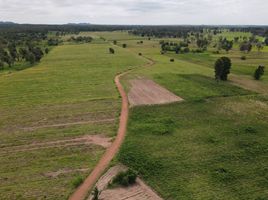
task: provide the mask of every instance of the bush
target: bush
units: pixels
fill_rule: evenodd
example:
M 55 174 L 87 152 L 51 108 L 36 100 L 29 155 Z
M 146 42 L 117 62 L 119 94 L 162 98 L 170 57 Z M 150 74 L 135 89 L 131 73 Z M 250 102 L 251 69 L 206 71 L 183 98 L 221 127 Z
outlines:
M 262 66 L 259 66 L 256 70 L 254 74 L 255 81 L 256 80 L 260 80 L 261 77 L 264 73 L 264 68 L 266 67 Z
M 115 52 L 113 48 L 109 48 L 109 50 L 110 54 L 114 54 Z
M 121 172 L 115 176 L 113 180 L 112 181 L 112 185 L 119 185 L 126 186 L 126 187 L 134 184 L 135 183 L 136 183 L 137 174 L 138 173 L 131 169 L 129 169 L 125 172 Z
M 246 60 L 246 56 L 241 56 L 241 60 Z
M 80 186 L 83 182 L 83 178 L 80 176 L 79 176 L 75 178 L 72 183 L 73 187 L 76 188 Z
M 92 193 L 93 197 L 92 200 L 99 200 L 99 198 L 100 192 L 96 186 Z
M 1 60 L 0 62 L 0 70 L 3 70 L 4 68 L 4 64 Z
M 142 56 L 142 53 L 139 53 L 139 56 Z
M 172 58 L 171 57 L 170 62 L 174 62 L 174 59 Z
M 123 44 L 122 47 L 125 48 L 127 47 L 127 44 Z

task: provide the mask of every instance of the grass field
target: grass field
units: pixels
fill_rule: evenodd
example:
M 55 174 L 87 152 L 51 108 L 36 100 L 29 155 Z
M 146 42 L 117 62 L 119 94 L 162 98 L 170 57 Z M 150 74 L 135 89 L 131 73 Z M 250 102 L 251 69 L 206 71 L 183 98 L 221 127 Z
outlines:
M 266 46 L 259 54 L 256 50 L 246 55 L 247 60 L 243 61 L 237 47 L 228 53 L 213 54 L 212 50 L 199 54 L 160 54 L 159 38 L 144 38 L 117 31 L 118 32 L 100 32 L 80 33 L 85 36 L 92 36 L 95 40 L 90 44 L 70 44 L 66 42 L 70 34 L 64 37 L 65 44 L 53 49 L 38 65 L 24 70 L 0 74 L 0 163 L 0 199 L 66 199 L 92 170 L 105 150 L 102 146 L 80 142 L 85 136 L 100 135 L 113 138 L 116 132 L 120 107 L 120 98 L 113 81 L 116 74 L 131 69 L 135 69 L 122 78 L 126 91 L 130 89 L 129 80 L 139 77 L 145 77 L 153 80 L 185 100 L 180 103 L 157 106 L 143 106 L 131 108 L 126 140 L 115 162 L 119 161 L 138 171 L 139 175 L 165 199 L 172 200 L 178 199 L 261 200 L 267 200 L 268 192 L 267 160 L 268 138 L 266 133 L 268 129 L 268 77 L 266 72 L 261 81 L 253 80 L 252 75 L 256 67 L 261 64 L 268 65 L 268 50 Z M 217 58 L 224 55 L 230 57 L 233 63 L 230 81 L 215 83 L 213 64 Z M 113 40 L 118 40 L 118 46 L 114 46 L 115 54 L 109 54 L 108 50 Z M 248 34 L 224 32 L 224 36 L 230 38 Z M 153 66 L 142 67 L 149 60 L 153 61 Z M 128 44 L 126 49 L 120 48 L 124 43 Z M 175 58 L 175 62 L 170 62 L 170 58 Z M 144 44 L 137 44 L 141 39 Z
M 137 44 L 137 40 L 119 41 L 128 45 L 128 50 L 137 53 L 141 53 L 146 57 L 154 60 L 155 64 L 151 67 L 136 70 L 124 78 L 125 88 L 129 90 L 128 80 L 138 77 L 145 77 L 150 78 L 186 100 L 182 103 L 159 106 L 144 106 L 132 108 L 129 123 L 127 137 L 118 157 L 119 161 L 137 170 L 142 177 L 151 186 L 165 199 L 242 199 L 267 199 L 268 194 L 267 183 L 267 148 L 268 138 L 266 132 L 268 128 L 267 118 L 268 114 L 268 100 L 267 94 L 261 94 L 256 90 L 243 89 L 250 83 L 259 84 L 258 87 L 263 87 L 263 91 L 268 91 L 267 74 L 259 83 L 251 77 L 256 65 L 266 63 L 266 50 L 260 54 L 253 52 L 248 55 L 249 59 L 245 61 L 240 61 L 239 52 L 235 50 L 226 55 L 233 59 L 232 81 L 217 84 L 214 79 L 214 72 L 213 65 L 216 58 L 225 54 L 215 55 L 210 52 L 201 54 L 188 54 L 180 55 L 170 54 L 160 55 L 160 49 L 157 40 L 144 40 L 144 44 Z M 244 80 L 238 86 L 234 84 L 237 78 Z M 171 57 L 176 58 L 174 63 L 169 62 Z
M 115 136 L 120 108 L 120 98 L 113 81 L 116 74 L 143 64 L 144 60 L 135 55 L 115 47 L 116 54 L 112 55 L 107 52 L 110 44 L 64 45 L 54 48 L 42 61 L 39 65 L 22 71 L 2 75 L 0 79 L 0 139 L 0 199 L 66 199 L 73 192 L 75 188 L 90 172 L 104 152 L 105 148 L 92 144 L 84 144 L 75 140 L 88 135 L 102 135 L 109 137 Z M 48 174 L 59 173 L 54 177 Z M 70 140 L 68 144 L 65 140 Z

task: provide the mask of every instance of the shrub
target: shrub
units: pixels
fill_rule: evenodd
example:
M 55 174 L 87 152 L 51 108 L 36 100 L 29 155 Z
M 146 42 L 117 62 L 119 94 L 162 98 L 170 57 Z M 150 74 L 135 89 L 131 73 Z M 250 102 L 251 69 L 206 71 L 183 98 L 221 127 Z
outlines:
M 125 48 L 127 47 L 127 44 L 123 44 L 122 47 Z
M 142 56 L 142 53 L 139 53 L 139 56 Z
M 259 66 L 256 70 L 254 74 L 255 81 L 256 80 L 260 80 L 261 77 L 264 73 L 264 68 L 266 67 L 262 66 Z
M 241 60 L 246 60 L 246 56 L 241 56 Z
M 174 59 L 172 58 L 171 57 L 170 62 L 174 62 Z
M 116 45 L 117 43 L 116 39 L 115 41 L 114 39 L 113 44 Z
M 0 70 L 3 70 L 4 68 L 4 64 L 1 60 L 0 62 Z
M 125 172 L 121 172 L 114 177 L 112 181 L 112 185 L 116 185 L 129 186 L 134 184 L 135 183 L 136 183 L 137 174 L 138 173 L 131 169 L 129 169 Z
M 92 193 L 93 197 L 92 200 L 99 200 L 99 198 L 100 192 L 96 186 Z
M 77 176 L 73 181 L 72 184 L 74 188 L 76 188 L 80 186 L 81 184 L 82 182 L 83 184 L 83 178 L 81 176 Z
M 113 48 L 109 48 L 109 50 L 110 54 L 114 54 L 115 52 Z

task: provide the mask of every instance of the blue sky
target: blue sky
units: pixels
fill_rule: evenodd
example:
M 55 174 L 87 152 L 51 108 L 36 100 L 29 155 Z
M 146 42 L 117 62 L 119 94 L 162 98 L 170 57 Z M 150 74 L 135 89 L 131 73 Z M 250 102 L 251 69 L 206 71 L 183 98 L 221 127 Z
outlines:
M 249 24 L 256 25 L 268 25 L 268 18 L 267 14 L 268 8 L 268 0 L 74 0 L 0 0 L 0 21 L 12 21 L 20 23 L 37 23 L 46 24 L 44 23 L 55 24 L 85 22 L 99 24 L 160 24 L 164 25 L 169 24 L 175 25 L 178 24 L 192 24 L 194 25 L 205 24 L 209 25 L 214 24 L 231 24 L 229 25 L 238 24 L 245 25 Z

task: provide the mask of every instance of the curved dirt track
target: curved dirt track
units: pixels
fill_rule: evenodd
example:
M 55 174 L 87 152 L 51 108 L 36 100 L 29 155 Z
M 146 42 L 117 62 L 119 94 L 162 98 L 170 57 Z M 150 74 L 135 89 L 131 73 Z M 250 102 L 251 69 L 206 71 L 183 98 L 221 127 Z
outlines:
M 112 144 L 107 150 L 99 162 L 95 167 L 91 173 L 77 190 L 73 193 L 69 199 L 70 200 L 83 200 L 87 196 L 89 191 L 94 185 L 98 179 L 102 174 L 108 166 L 110 162 L 114 157 L 118 151 L 125 137 L 126 130 L 128 117 L 129 110 L 128 109 L 128 100 L 126 92 L 125 92 L 123 87 L 120 82 L 120 77 L 127 73 L 123 73 L 115 77 L 115 83 L 117 87 L 122 98 L 122 105 L 120 119 L 118 132 L 117 136 L 115 140 Z

